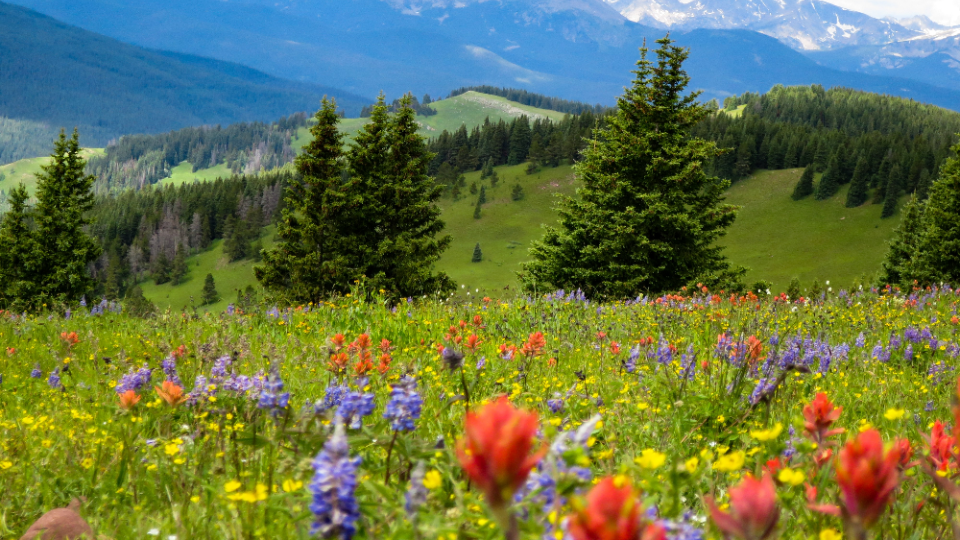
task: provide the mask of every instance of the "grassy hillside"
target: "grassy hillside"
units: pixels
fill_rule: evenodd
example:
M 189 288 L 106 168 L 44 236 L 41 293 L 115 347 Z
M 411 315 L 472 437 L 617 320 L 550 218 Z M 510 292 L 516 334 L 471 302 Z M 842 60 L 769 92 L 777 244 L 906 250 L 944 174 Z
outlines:
M 254 261 L 246 260 L 231 263 L 223 252 L 222 239 L 213 243 L 210 249 L 188 259 L 188 275 L 184 282 L 176 286 L 168 282 L 162 285 L 156 285 L 152 280 L 141 283 L 144 295 L 162 309 L 168 307 L 175 310 L 188 309 L 193 305 L 197 306 L 198 311 L 221 311 L 236 299 L 238 290 L 257 284 L 253 274 Z M 213 274 L 216 286 L 221 298 L 219 302 L 206 306 L 199 306 L 201 293 L 207 273 Z M 262 241 L 265 247 L 273 246 L 275 231 L 274 226 L 264 228 Z
M 219 164 L 214 167 L 193 171 L 192 166 L 189 162 L 185 161 L 171 170 L 171 175 L 157 183 L 161 185 L 173 185 L 178 186 L 182 184 L 197 181 L 208 181 L 223 177 L 230 177 L 234 173 L 224 164 Z
M 828 201 L 794 201 L 789 197 L 802 169 L 780 171 L 763 171 L 734 185 L 727 193 L 727 201 L 742 207 L 738 219 L 723 242 L 732 262 L 748 267 L 748 284 L 761 279 L 770 281 L 777 292 L 783 290 L 794 276 L 799 277 L 806 288 L 814 279 L 829 280 L 835 287 L 847 287 L 861 275 L 877 271 L 899 216 L 884 220 L 879 219 L 880 205 L 868 204 L 854 210 L 843 207 L 847 187 Z M 488 203 L 484 205 L 480 219 L 473 219 L 476 197 L 465 190 L 462 200 L 442 199 L 441 205 L 447 233 L 452 236 L 452 242 L 438 266 L 465 289 L 493 296 L 510 296 L 516 289 L 515 273 L 521 262 L 527 260 L 530 242 L 542 236 L 542 225 L 557 222 L 553 207 L 558 194 L 573 194 L 576 186 L 570 166 L 544 170 L 528 176 L 522 166 L 496 168 L 501 180 L 496 188 L 486 182 Z M 160 306 L 178 308 L 190 305 L 190 296 L 197 298 L 207 272 L 213 273 L 224 300 L 211 308 L 220 309 L 236 297 L 236 290 L 255 283 L 250 261 L 227 263 L 218 241 L 212 250 L 190 258 L 191 276 L 189 281 L 179 286 L 146 284 L 144 294 Z M 519 182 L 526 195 L 521 201 L 512 201 L 511 190 Z M 470 262 L 477 242 L 482 248 L 483 262 Z M 479 172 L 466 174 L 467 185 L 479 181 Z M 268 228 L 264 238 L 266 246 L 273 242 L 273 228 Z
M 888 219 L 880 220 L 881 206 L 868 203 L 858 208 L 848 209 L 844 205 L 849 184 L 833 197 L 825 201 L 815 201 L 812 196 L 802 201 L 793 201 L 790 196 L 803 169 L 762 171 L 733 185 L 727 193 L 728 202 L 742 207 L 737 219 L 723 242 L 732 261 L 748 267 L 748 284 L 761 279 L 769 280 L 777 290 L 783 290 L 794 276 L 799 277 L 806 287 L 815 279 L 830 280 L 834 286 L 847 287 L 863 273 L 871 274 L 878 271 L 893 231 L 899 223 L 899 213 Z
M 0 181 L 0 190 L 7 194 L 11 190 L 17 187 L 22 181 L 32 195 L 36 186 L 36 175 L 41 171 L 41 167 L 49 162 L 49 157 L 32 158 L 22 159 L 15 162 L 4 165 L 0 165 L 0 176 L 4 176 Z M 96 148 L 83 148 L 82 155 L 86 158 L 95 155 L 101 155 L 104 149 Z

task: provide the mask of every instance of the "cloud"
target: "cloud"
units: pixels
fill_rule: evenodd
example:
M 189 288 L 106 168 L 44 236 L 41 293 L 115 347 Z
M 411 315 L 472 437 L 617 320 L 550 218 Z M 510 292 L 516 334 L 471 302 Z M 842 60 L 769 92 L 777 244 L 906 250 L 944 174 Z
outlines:
M 960 25 L 960 7 L 957 0 L 912 0 L 908 1 L 900 0 L 827 0 L 834 4 L 848 9 L 855 10 L 876 17 L 907 17 L 919 15 L 925 15 L 936 22 L 949 25 Z

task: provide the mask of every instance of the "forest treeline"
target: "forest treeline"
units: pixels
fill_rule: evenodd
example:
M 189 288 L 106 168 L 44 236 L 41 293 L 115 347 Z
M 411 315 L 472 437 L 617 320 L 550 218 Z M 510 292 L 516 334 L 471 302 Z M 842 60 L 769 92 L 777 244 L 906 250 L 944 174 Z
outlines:
M 91 233 L 103 248 L 103 253 L 94 265 L 94 274 L 99 290 L 109 298 L 122 298 L 130 287 L 147 276 L 160 283 L 182 280 L 186 272 L 185 257 L 208 248 L 214 240 L 224 239 L 224 253 L 232 260 L 259 257 L 262 227 L 271 223 L 282 209 L 284 191 L 294 174 L 285 170 L 256 175 L 240 175 L 208 182 L 132 190 L 99 198 L 93 211 Z
M 115 193 L 128 188 L 141 189 L 169 176 L 170 170 L 184 161 L 189 161 L 195 171 L 225 163 L 234 174 L 251 174 L 278 168 L 292 161 L 296 154 L 291 145 L 298 129 L 307 125 L 306 113 L 297 113 L 268 124 L 259 122 L 233 124 L 226 127 L 219 126 L 188 128 L 157 135 L 127 135 L 105 149 L 105 155 L 89 159 L 87 170 L 98 178 L 95 189 L 98 194 Z
M 856 207 L 868 201 L 885 204 L 884 217 L 891 215 L 900 195 L 916 192 L 922 200 L 960 133 L 960 113 L 908 100 L 842 88 L 826 90 L 815 85 L 807 87 L 775 87 L 767 94 L 747 94 L 730 98 L 725 103 L 725 112 L 709 116 L 694 129 L 693 135 L 714 141 L 728 152 L 711 163 L 711 170 L 719 176 L 736 181 L 759 169 L 782 169 L 810 167 L 810 173 L 823 172 L 822 184 L 806 190 L 820 198 L 832 196 L 845 184 L 853 182 L 846 199 L 847 206 Z M 740 115 L 728 114 L 741 106 Z

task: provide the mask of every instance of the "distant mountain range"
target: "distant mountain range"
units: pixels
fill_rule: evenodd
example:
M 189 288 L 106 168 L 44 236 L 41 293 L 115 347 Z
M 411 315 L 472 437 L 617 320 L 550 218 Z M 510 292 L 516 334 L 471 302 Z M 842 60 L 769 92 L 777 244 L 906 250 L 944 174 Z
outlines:
M 669 27 L 680 44 L 692 48 L 688 67 L 695 87 L 703 90 L 706 98 L 765 91 L 776 84 L 824 84 L 894 94 L 960 110 L 960 78 L 949 30 L 923 19 L 904 21 L 879 20 L 817 0 L 569 0 L 230 0 L 139 0 L 133 3 L 110 0 L 13 0 L 20 4 L 110 37 L 148 47 L 202 55 L 247 65 L 277 77 L 340 87 L 357 94 L 371 96 L 382 90 L 392 97 L 409 90 L 437 95 L 456 87 L 483 84 L 516 87 L 565 98 L 610 104 L 629 82 L 640 44 L 662 37 Z
M 111 139 L 127 133 L 156 133 L 189 126 L 236 123 L 242 121 L 272 121 L 295 112 L 316 110 L 323 94 L 335 95 L 348 113 L 355 114 L 371 100 L 338 89 L 307 82 L 290 82 L 238 64 L 180 53 L 157 51 L 123 43 L 61 22 L 22 7 L 0 3 L 0 116 L 21 122 L 0 121 L 0 156 L 4 162 L 34 155 L 37 143 L 52 149 L 52 132 L 61 127 L 79 127 L 83 145 L 102 146 Z M 30 137 L 46 139 L 40 142 L 23 140 Z M 21 137 L 11 135 L 19 129 Z

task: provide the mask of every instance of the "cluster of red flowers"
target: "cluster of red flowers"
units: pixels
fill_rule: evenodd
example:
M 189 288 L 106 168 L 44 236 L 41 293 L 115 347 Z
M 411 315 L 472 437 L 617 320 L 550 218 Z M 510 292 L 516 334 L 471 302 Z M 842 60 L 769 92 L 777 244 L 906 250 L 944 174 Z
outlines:
M 343 334 L 337 333 L 330 340 L 332 346 L 328 363 L 328 370 L 338 375 L 345 373 L 351 362 L 351 357 L 357 359 L 353 365 L 353 373 L 360 378 L 375 369 L 382 375 L 388 371 L 393 360 L 390 352 L 393 348 L 389 340 L 383 339 L 379 345 L 380 354 L 377 359 L 378 364 L 374 364 L 374 356 L 372 340 L 369 335 L 365 333 L 359 334 L 353 342 L 346 344 L 346 338 Z
M 61 340 L 66 344 L 68 348 L 76 345 L 80 341 L 78 336 L 76 332 L 62 332 L 60 336 Z

